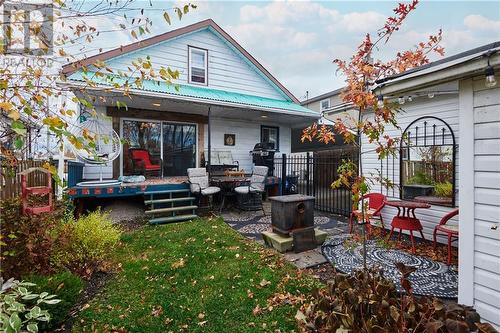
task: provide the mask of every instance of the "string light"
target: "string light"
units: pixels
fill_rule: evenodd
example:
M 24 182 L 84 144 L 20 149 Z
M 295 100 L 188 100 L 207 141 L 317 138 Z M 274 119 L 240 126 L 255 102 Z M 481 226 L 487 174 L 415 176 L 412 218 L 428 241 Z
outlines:
M 493 68 L 489 63 L 489 58 L 488 61 L 488 65 L 486 69 L 485 70 L 485 86 L 488 88 L 492 88 L 496 86 L 497 84 L 496 78 L 495 77 L 495 73 Z
M 377 104 L 379 108 L 385 107 L 384 106 L 384 100 L 383 95 L 378 95 L 377 100 Z

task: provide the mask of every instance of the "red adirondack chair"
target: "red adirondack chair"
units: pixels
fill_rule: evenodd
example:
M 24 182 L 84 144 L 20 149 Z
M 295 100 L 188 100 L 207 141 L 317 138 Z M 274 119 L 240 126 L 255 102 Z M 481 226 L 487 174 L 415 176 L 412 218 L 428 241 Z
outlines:
M 459 214 L 459 209 L 457 208 L 444 215 L 439 224 L 435 227 L 433 235 L 433 246 L 435 250 L 436 248 L 437 240 L 437 236 L 438 232 L 442 233 L 447 235 L 448 241 L 448 258 L 447 262 L 449 266 L 451 264 L 452 248 L 451 249 L 452 242 L 458 240 L 459 234 L 458 225 L 447 225 L 447 222 L 453 217 Z
M 134 172 L 138 171 L 142 171 L 142 173 L 152 172 L 155 173 L 161 170 L 161 166 L 158 164 L 153 164 L 151 161 L 150 155 L 148 151 L 144 149 L 130 149 L 129 151 L 131 156 L 134 167 Z
M 364 213 L 377 218 L 381 221 L 382 231 L 385 235 L 385 228 L 383 220 L 381 213 L 382 210 L 385 205 L 386 196 L 380 193 L 368 193 L 363 198 L 368 201 L 368 211 Z M 349 224 L 349 233 L 353 232 L 352 231 L 353 225 L 353 220 L 355 216 L 361 216 L 361 206 L 357 210 L 353 210 L 350 215 Z M 367 237 L 370 238 L 371 232 L 371 224 L 366 224 L 367 233 Z
M 33 215 L 52 211 L 53 205 L 52 175 L 48 170 L 40 167 L 32 167 L 34 168 L 29 168 L 20 173 L 21 177 L 21 187 L 22 209 L 22 214 L 33 214 Z M 40 186 L 28 187 L 28 181 L 27 179 L 29 174 L 36 171 L 42 172 L 46 174 L 47 182 L 47 186 Z M 48 201 L 46 205 L 42 206 L 30 206 L 28 201 L 30 195 L 48 196 Z

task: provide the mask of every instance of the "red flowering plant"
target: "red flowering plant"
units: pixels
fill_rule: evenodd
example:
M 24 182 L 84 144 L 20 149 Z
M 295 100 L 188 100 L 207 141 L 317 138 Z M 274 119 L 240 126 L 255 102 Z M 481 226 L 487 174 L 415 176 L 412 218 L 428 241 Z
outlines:
M 363 175 L 362 162 L 361 137 L 366 136 L 368 142 L 376 146 L 375 151 L 380 159 L 384 159 L 389 155 L 395 153 L 401 138 L 393 138 L 384 133 L 386 126 L 391 125 L 399 129 L 395 115 L 400 111 L 397 104 L 384 99 L 382 104 L 373 91 L 376 81 L 386 77 L 404 72 L 412 68 L 428 64 L 430 53 L 444 54 L 444 49 L 440 45 L 443 33 L 440 29 L 436 35 L 430 35 L 427 41 L 419 43 L 412 49 L 396 53 L 394 59 L 386 61 L 378 60 L 373 60 L 373 53 L 390 40 L 393 34 L 400 29 L 408 15 L 417 8 L 419 0 L 412 0 L 410 4 L 399 3 L 394 10 L 394 15 L 388 18 L 382 28 L 377 31 L 377 37 L 374 41 L 371 35 L 367 34 L 355 53 L 348 61 L 336 59 L 332 62 L 337 65 L 338 69 L 346 78 L 346 86 L 341 95 L 343 102 L 350 104 L 359 111 L 358 117 L 354 122 L 354 130 L 341 118 L 336 119 L 332 127 L 315 123 L 303 130 L 302 141 L 309 140 L 317 140 L 326 144 L 335 142 L 335 133 L 342 135 L 345 143 L 354 144 L 359 148 L 358 165 L 351 160 L 347 160 L 338 168 L 339 178 L 331 184 L 333 188 L 349 185 L 352 190 L 353 205 L 356 206 L 361 200 L 361 215 L 357 218 L 364 223 L 369 223 L 369 217 L 364 213 L 367 211 L 363 196 L 369 192 L 369 184 L 367 178 Z M 364 116 L 368 112 L 373 112 L 373 116 L 369 119 Z M 387 181 L 380 180 L 382 184 L 389 185 Z

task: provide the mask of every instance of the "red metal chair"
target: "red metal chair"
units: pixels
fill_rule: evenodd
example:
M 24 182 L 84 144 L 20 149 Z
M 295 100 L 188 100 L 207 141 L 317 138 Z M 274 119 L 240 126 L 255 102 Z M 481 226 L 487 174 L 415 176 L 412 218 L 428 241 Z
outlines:
M 368 214 L 372 217 L 378 217 L 381 223 L 382 229 L 383 234 L 385 234 L 385 228 L 381 212 L 385 205 L 386 196 L 380 193 L 371 193 L 364 195 L 364 199 L 368 200 L 368 211 L 364 214 Z M 351 212 L 349 222 L 349 233 L 353 232 L 352 231 L 353 225 L 353 218 L 356 216 L 361 216 L 361 209 L 359 208 Z M 366 224 L 368 238 L 370 238 L 371 230 L 371 223 Z
M 437 240 L 437 236 L 438 232 L 440 232 L 447 235 L 448 239 L 448 258 L 447 262 L 449 266 L 451 264 L 452 248 L 452 242 L 458 240 L 459 234 L 458 225 L 447 225 L 447 222 L 453 217 L 459 214 L 459 210 L 458 208 L 451 211 L 444 216 L 443 217 L 438 225 L 435 227 L 433 235 L 433 245 L 434 251 L 436 248 Z
M 153 164 L 151 161 L 150 155 L 148 151 L 144 149 L 129 149 L 134 168 L 134 173 L 137 170 L 141 170 L 144 174 L 147 172 L 151 172 L 155 173 L 160 171 L 161 167 L 159 164 Z

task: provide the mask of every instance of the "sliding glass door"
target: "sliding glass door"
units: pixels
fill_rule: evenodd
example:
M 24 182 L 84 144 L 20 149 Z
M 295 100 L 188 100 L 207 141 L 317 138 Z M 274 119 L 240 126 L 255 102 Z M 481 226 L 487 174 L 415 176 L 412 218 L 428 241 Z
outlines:
M 182 176 L 187 174 L 187 168 L 196 167 L 196 125 L 190 124 L 154 121 L 123 119 L 122 124 L 122 136 L 125 141 L 123 145 L 123 175 L 144 175 L 148 177 L 171 176 Z
M 187 175 L 187 168 L 195 167 L 196 163 L 196 126 L 191 124 L 169 123 L 163 122 L 163 159 L 164 163 L 163 168 L 164 172 L 164 176 L 172 176 Z

